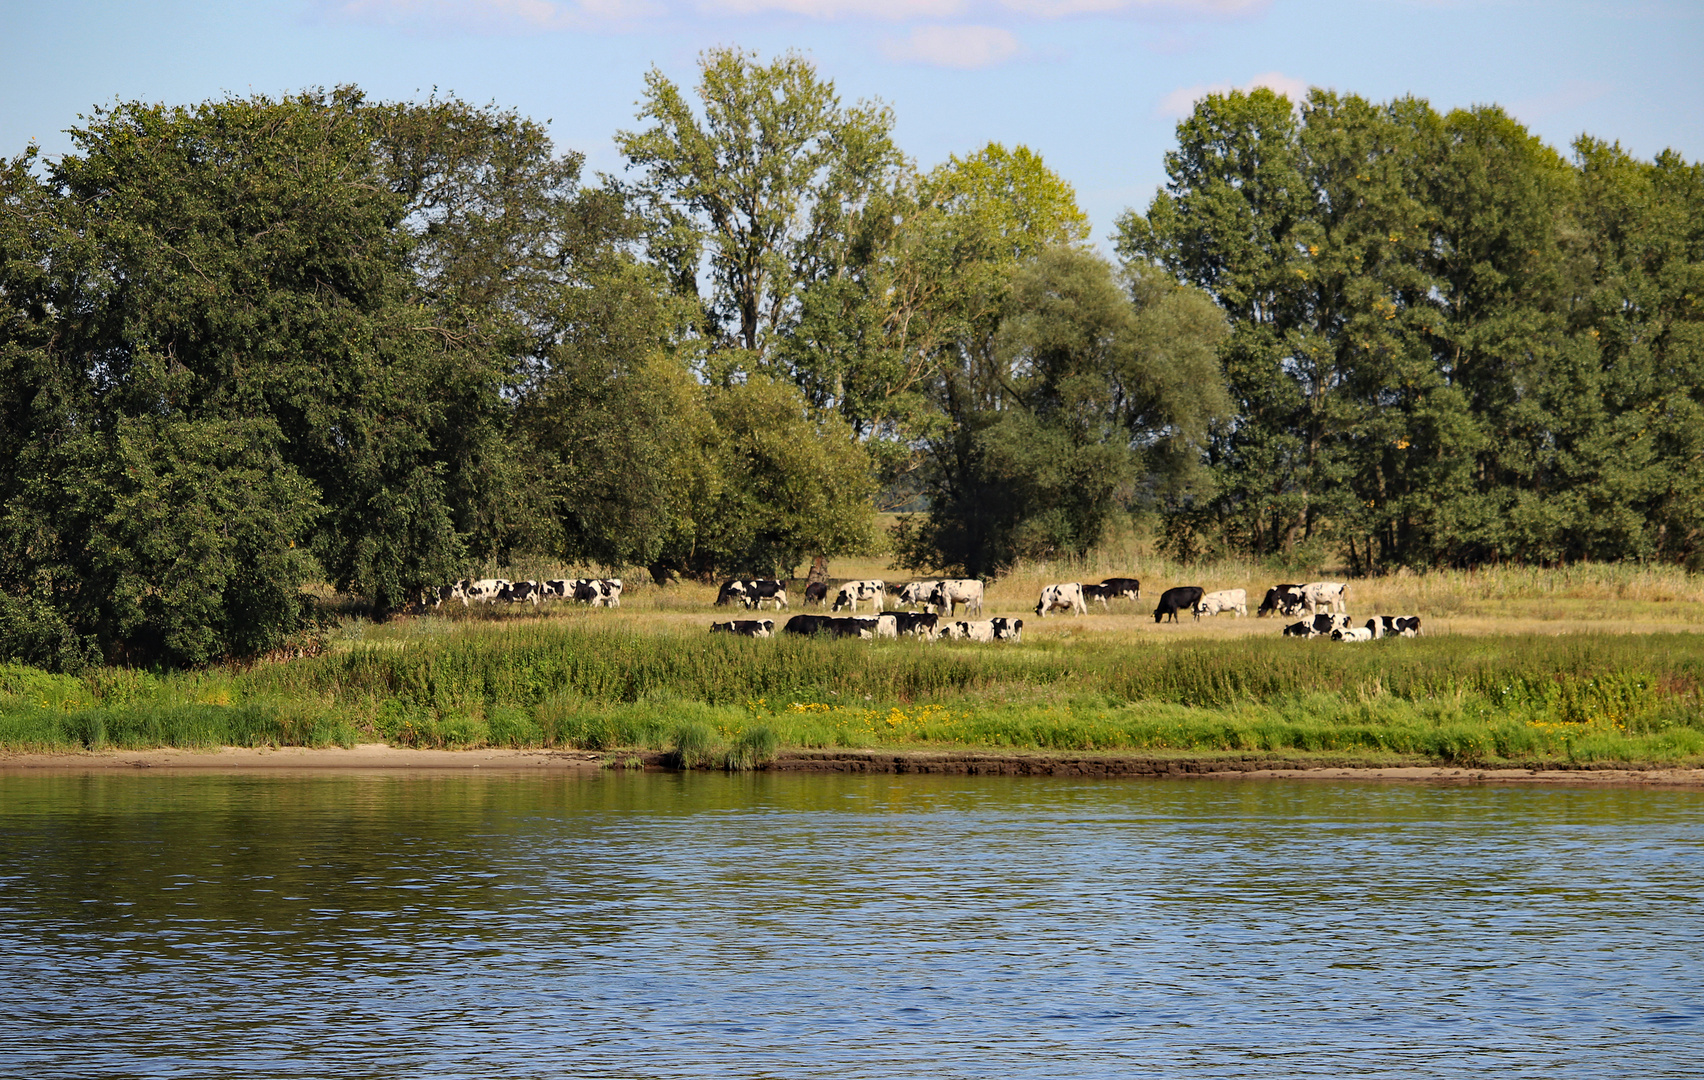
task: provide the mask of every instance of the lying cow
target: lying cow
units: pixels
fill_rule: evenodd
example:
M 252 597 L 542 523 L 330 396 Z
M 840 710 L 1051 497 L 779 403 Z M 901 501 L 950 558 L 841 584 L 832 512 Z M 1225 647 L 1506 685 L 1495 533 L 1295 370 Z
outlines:
M 1347 587 L 1344 583 L 1328 582 L 1312 582 L 1301 586 L 1305 607 L 1309 613 L 1316 613 L 1323 608 L 1329 606 L 1333 612 L 1342 612 L 1346 610 L 1346 599 Z
M 1421 619 L 1417 616 L 1397 616 L 1384 615 L 1372 617 L 1365 625 L 1375 639 L 1389 636 L 1414 637 L 1420 634 Z
M 938 610 L 944 608 L 949 618 L 955 614 L 958 606 L 963 605 L 969 614 L 974 608 L 974 614 L 981 615 L 984 597 L 984 583 L 976 579 L 944 579 L 936 582 L 926 602 L 926 606 Z
M 1318 636 L 1326 636 L 1337 630 L 1346 630 L 1350 628 L 1350 616 L 1327 613 L 1318 613 L 1306 619 L 1285 627 L 1283 631 L 1284 636 L 1311 638 Z
M 873 579 L 846 582 L 837 595 L 832 610 L 838 613 L 843 607 L 848 607 L 855 613 L 860 602 L 873 603 L 874 610 L 879 614 L 883 609 L 883 599 L 886 591 L 884 582 Z
M 920 613 L 896 612 L 884 617 L 893 619 L 897 634 L 931 638 L 935 637 L 940 616 L 933 613 Z
M 1088 614 L 1084 594 L 1084 587 L 1078 583 L 1062 583 L 1047 586 L 1042 589 L 1035 609 L 1037 616 L 1044 617 L 1052 611 L 1070 611 L 1076 614 Z
M 1004 617 L 996 617 L 989 620 L 994 629 L 994 640 L 1016 642 L 1021 640 L 1023 619 L 1011 619 Z
M 1154 612 L 1154 620 L 1156 624 L 1161 623 L 1168 614 L 1172 622 L 1177 622 L 1177 613 L 1182 610 L 1194 610 L 1204 594 L 1202 587 L 1189 586 L 1172 588 L 1164 591 Z
M 773 601 L 778 610 L 790 608 L 784 582 L 776 579 L 731 579 L 722 585 L 715 603 L 719 607 L 737 601 L 749 609 L 760 608 L 764 601 Z
M 725 633 L 753 638 L 771 638 L 774 631 L 774 620 L 736 620 L 720 623 L 711 623 L 710 633 Z
M 1268 590 L 1257 612 L 1257 617 L 1264 617 L 1275 613 L 1282 617 L 1292 617 L 1304 609 L 1307 602 L 1301 585 L 1287 584 L 1279 584 Z
M 783 628 L 783 632 L 803 635 L 826 634 L 833 637 L 851 637 L 870 638 L 875 636 L 877 620 L 872 618 L 838 618 L 830 616 L 800 614 L 793 616 Z
M 1195 617 L 1212 616 L 1224 611 L 1230 611 L 1241 617 L 1247 617 L 1246 591 L 1241 588 L 1205 593 L 1195 606 Z
M 1375 636 L 1371 629 L 1363 628 L 1337 629 L 1332 631 L 1330 638 L 1334 641 L 1359 642 L 1373 640 Z

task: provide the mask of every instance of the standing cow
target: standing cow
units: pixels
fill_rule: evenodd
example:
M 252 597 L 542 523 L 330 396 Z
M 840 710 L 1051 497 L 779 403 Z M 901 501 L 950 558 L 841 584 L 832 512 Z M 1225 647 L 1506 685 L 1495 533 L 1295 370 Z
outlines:
M 1103 580 L 1100 584 L 1101 588 L 1108 590 L 1108 599 L 1122 598 L 1136 601 L 1140 599 L 1140 582 L 1137 578 L 1117 577 L 1110 577 Z
M 1223 611 L 1230 611 L 1241 617 L 1247 617 L 1246 591 L 1242 589 L 1232 589 L 1207 593 L 1196 603 L 1195 612 L 1197 617 L 1215 615 Z
M 1182 610 L 1189 610 L 1193 612 L 1205 592 L 1201 587 L 1190 586 L 1169 588 L 1163 593 L 1154 612 L 1154 619 L 1157 624 L 1162 622 L 1169 615 L 1172 622 L 1177 622 L 1177 613 Z
M 926 605 L 937 609 L 944 608 L 949 618 L 956 613 L 957 606 L 963 605 L 968 613 L 981 614 L 984 600 L 984 583 L 976 579 L 945 579 L 935 582 Z
M 1070 611 L 1076 614 L 1088 614 L 1084 594 L 1084 587 L 1079 583 L 1061 583 L 1047 586 L 1042 589 L 1035 609 L 1037 616 L 1044 617 L 1052 611 Z
M 1303 592 L 1303 586 L 1296 584 L 1278 584 L 1266 592 L 1264 599 L 1257 611 L 1257 617 L 1263 617 L 1274 613 L 1282 617 L 1290 617 L 1300 612 L 1306 605 L 1306 598 Z
M 881 580 L 869 579 L 846 582 L 840 589 L 833 606 L 831 610 L 838 612 L 844 605 L 856 613 L 859 602 L 872 603 L 876 613 L 882 612 L 885 584 Z
M 1330 582 L 1314 582 L 1305 584 L 1301 588 L 1306 608 L 1310 613 L 1316 613 L 1322 609 L 1329 606 L 1332 611 L 1340 613 L 1346 611 L 1346 601 L 1347 587 L 1344 583 Z

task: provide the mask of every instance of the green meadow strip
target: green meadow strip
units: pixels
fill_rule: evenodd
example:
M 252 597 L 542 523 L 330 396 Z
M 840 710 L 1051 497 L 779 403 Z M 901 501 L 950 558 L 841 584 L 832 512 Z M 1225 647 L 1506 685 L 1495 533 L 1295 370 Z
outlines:
M 665 750 L 684 763 L 747 768 L 785 747 L 968 746 L 1072 751 L 1329 752 L 1453 762 L 1537 761 L 1678 763 L 1704 759 L 1704 635 L 1449 636 L 1349 645 L 1278 638 L 1160 642 L 1086 638 L 1007 646 L 775 639 L 763 641 L 545 625 L 468 630 L 401 642 L 357 643 L 346 651 L 243 671 L 218 670 L 160 675 L 100 669 L 80 679 L 0 665 L 0 745 L 10 750 L 348 744 L 368 740 L 423 747 L 495 746 Z

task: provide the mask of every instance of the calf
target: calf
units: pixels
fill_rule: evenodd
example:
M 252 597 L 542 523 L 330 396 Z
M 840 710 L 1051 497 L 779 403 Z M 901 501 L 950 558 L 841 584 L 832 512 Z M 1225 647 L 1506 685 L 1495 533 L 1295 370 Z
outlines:
M 711 623 L 710 633 L 725 633 L 753 638 L 770 638 L 774 633 L 774 620 L 737 620 L 720 623 Z
M 1063 583 L 1046 586 L 1042 590 L 1035 611 L 1038 616 L 1045 617 L 1049 612 L 1062 610 L 1080 614 L 1087 614 L 1083 585 L 1076 583 Z
M 1291 617 L 1301 611 L 1307 603 L 1301 585 L 1279 584 L 1268 590 L 1257 612 L 1257 617 L 1263 617 L 1275 613 L 1283 617 Z
M 1085 602 L 1098 602 L 1104 610 L 1109 608 L 1109 601 L 1118 597 L 1110 586 L 1102 584 L 1083 584 L 1081 587 Z
M 956 613 L 957 606 L 962 604 L 969 611 L 974 608 L 974 614 L 981 615 L 984 597 L 984 583 L 976 579 L 944 579 L 935 582 L 926 606 L 946 609 L 946 614 L 950 617 Z
M 1201 587 L 1190 586 L 1171 588 L 1164 591 L 1154 614 L 1156 625 L 1169 615 L 1173 623 L 1177 622 L 1177 613 L 1181 610 L 1194 610 L 1205 592 Z
M 883 610 L 883 600 L 885 592 L 885 584 L 879 580 L 870 579 L 847 582 L 843 585 L 838 593 L 832 610 L 838 612 L 843 606 L 848 607 L 855 613 L 859 602 L 873 603 L 874 610 L 879 613 Z
M 805 592 L 805 601 L 807 605 L 825 606 L 827 602 L 827 584 L 823 582 L 811 582 L 806 585 Z
M 1125 598 L 1134 602 L 1139 599 L 1139 593 L 1140 583 L 1138 579 L 1121 577 L 1104 578 L 1100 587 L 1111 590 L 1108 599 Z
M 1305 607 L 1312 614 L 1329 605 L 1334 612 L 1342 612 L 1346 610 L 1346 597 L 1347 587 L 1344 583 L 1328 582 L 1312 582 L 1301 586 Z
M 898 634 L 931 638 L 935 636 L 937 626 L 940 617 L 933 613 L 907 613 L 897 612 L 889 616 L 895 620 L 895 627 Z
M 1372 630 L 1364 628 L 1334 629 L 1330 636 L 1333 641 L 1360 642 L 1373 640 L 1375 636 Z
M 1246 591 L 1242 589 L 1233 589 L 1206 593 L 1195 605 L 1195 616 L 1211 616 L 1223 611 L 1230 611 L 1241 617 L 1247 617 Z
M 1414 637 L 1419 635 L 1421 621 L 1419 616 L 1384 616 L 1375 616 L 1366 623 L 1366 628 L 1371 631 L 1374 638 L 1389 636 Z

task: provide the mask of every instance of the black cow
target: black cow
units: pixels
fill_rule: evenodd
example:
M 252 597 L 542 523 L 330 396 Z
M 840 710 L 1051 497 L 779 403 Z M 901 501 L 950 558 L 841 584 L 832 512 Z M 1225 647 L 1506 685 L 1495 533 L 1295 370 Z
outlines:
M 792 616 L 784 627 L 782 632 L 802 635 L 825 634 L 834 637 L 874 637 L 878 621 L 873 618 L 839 617 L 801 614 Z
M 1174 623 L 1177 622 L 1177 613 L 1181 610 L 1194 610 L 1204 593 L 1203 587 L 1187 586 L 1168 589 L 1163 593 L 1154 614 L 1155 623 L 1160 623 L 1168 614 Z
M 1108 599 L 1125 598 L 1135 601 L 1139 599 L 1140 582 L 1137 578 L 1111 577 L 1100 582 L 1100 587 L 1109 590 Z
M 896 632 L 901 635 L 911 635 L 934 638 L 940 617 L 937 613 L 918 613 L 896 612 L 890 614 L 895 620 Z
M 721 623 L 711 623 L 710 633 L 726 633 L 754 638 L 767 638 L 773 636 L 774 624 L 773 620 L 737 620 Z
M 811 635 L 825 631 L 825 624 L 831 621 L 831 616 L 819 615 L 798 614 L 791 617 L 783 627 L 783 633 L 803 635 Z
M 805 586 L 805 603 L 820 606 L 826 606 L 828 587 L 825 582 L 811 582 Z
M 1306 602 L 1301 586 L 1294 584 L 1279 584 L 1268 590 L 1262 603 L 1255 614 L 1260 617 L 1275 613 L 1284 617 L 1292 616 L 1302 609 Z

